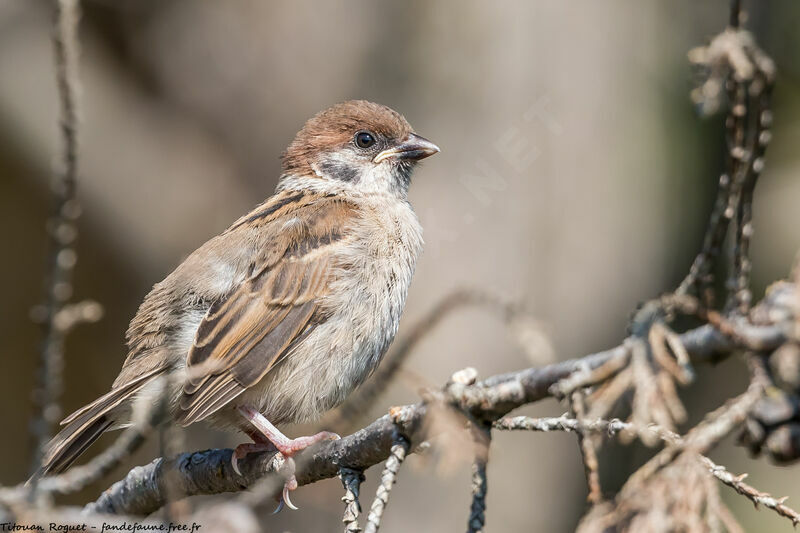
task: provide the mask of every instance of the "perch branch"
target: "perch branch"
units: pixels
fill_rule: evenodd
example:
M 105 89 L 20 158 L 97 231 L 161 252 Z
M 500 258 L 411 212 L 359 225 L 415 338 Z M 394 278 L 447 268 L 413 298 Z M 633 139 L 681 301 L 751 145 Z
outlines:
M 137 467 L 86 507 L 87 512 L 95 512 L 146 515 L 162 507 L 166 500 L 165 484 L 168 477 L 171 482 L 170 489 L 172 498 L 204 494 L 242 491 L 252 487 L 260 478 L 276 472 L 272 453 L 250 454 L 239 463 L 243 475 L 237 475 L 230 465 L 231 449 L 185 453 L 170 459 L 159 458 L 145 466 Z M 433 435 L 419 435 L 428 409 L 425 402 L 392 409 L 392 415 L 385 415 L 364 428 L 339 440 L 320 444 L 297 471 L 298 484 L 302 485 L 337 476 L 341 466 L 361 471 L 388 459 L 398 425 L 414 444 Z M 600 366 L 626 349 L 624 344 L 613 349 L 550 365 L 494 376 L 461 389 L 460 397 L 455 399 L 460 407 L 479 420 L 496 420 L 517 407 L 549 397 L 552 385 L 581 368 Z M 695 362 L 712 361 L 738 348 L 738 344 L 709 326 L 703 326 L 680 335 L 680 340 Z M 756 326 L 737 322 L 740 340 L 772 350 L 787 339 L 782 325 Z

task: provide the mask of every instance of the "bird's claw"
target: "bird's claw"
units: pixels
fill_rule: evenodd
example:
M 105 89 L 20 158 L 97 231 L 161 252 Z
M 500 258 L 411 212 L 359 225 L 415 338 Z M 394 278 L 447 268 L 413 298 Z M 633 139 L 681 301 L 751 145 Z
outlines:
M 282 500 L 286 505 L 287 507 L 293 510 L 298 510 L 298 507 L 293 504 L 290 498 L 290 490 L 288 487 L 288 482 L 284 486 L 282 494 Z
M 241 476 L 242 474 L 238 466 L 238 459 L 235 453 L 234 453 L 231 458 L 231 465 L 233 469 L 237 475 Z
M 253 443 L 247 443 L 241 444 L 234 449 L 231 459 L 231 466 L 237 475 L 242 476 L 242 473 L 237 462 L 241 459 L 245 458 L 248 454 L 265 451 L 269 451 L 274 449 L 274 445 L 268 442 L 255 442 Z
M 290 492 L 296 489 L 298 485 L 295 476 L 293 475 L 285 482 L 278 505 L 272 514 L 278 514 L 285 506 L 292 510 L 298 510 L 299 508 L 293 504 L 290 498 Z

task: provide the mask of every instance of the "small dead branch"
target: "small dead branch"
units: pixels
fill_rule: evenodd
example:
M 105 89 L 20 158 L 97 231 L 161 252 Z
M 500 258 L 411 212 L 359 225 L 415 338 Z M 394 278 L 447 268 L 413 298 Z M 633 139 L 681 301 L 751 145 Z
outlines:
M 717 486 L 708 472 L 697 460 L 695 456 L 685 455 L 660 472 L 636 491 L 621 493 L 614 500 L 595 506 L 580 522 L 577 531 L 583 533 L 598 533 L 608 531 L 631 533 L 643 531 L 680 531 L 693 532 L 720 531 L 718 523 L 733 522 L 729 514 L 721 511 L 724 507 L 720 500 Z M 730 531 L 737 531 L 737 525 Z
M 62 390 L 62 379 L 64 340 L 67 329 L 60 318 L 72 293 L 72 278 L 77 255 L 73 246 L 77 236 L 76 221 L 81 211 L 76 199 L 76 188 L 78 161 L 78 78 L 77 74 L 79 50 L 77 30 L 80 15 L 78 0 L 59 0 L 56 5 L 53 35 L 53 44 L 60 109 L 61 155 L 58 172 L 52 184 L 53 213 L 47 223 L 48 237 L 48 255 L 45 283 L 45 301 L 39 314 L 43 315 L 44 336 L 40 353 L 40 368 L 37 387 L 33 396 L 38 415 L 30 427 L 35 441 L 35 450 L 31 472 L 37 471 L 46 445 L 52 435 L 52 428 L 62 416 L 58 401 Z
M 690 430 L 678 445 L 667 447 L 647 462 L 628 479 L 620 493 L 638 490 L 646 481 L 650 477 L 670 463 L 680 454 L 687 451 L 698 454 L 705 454 L 722 439 L 744 422 L 749 411 L 761 396 L 763 389 L 757 384 L 752 384 L 745 393 L 731 400 L 718 409 L 706 416 L 705 420 Z
M 633 424 L 617 419 L 608 420 L 587 418 L 579 419 L 563 415 L 561 417 L 535 418 L 523 416 L 503 418 L 493 424 L 494 429 L 507 430 L 520 430 L 545 432 L 558 431 L 592 433 L 600 435 L 605 434 L 612 437 L 625 431 L 635 435 L 634 431 L 649 432 L 662 441 L 673 444 L 677 443 L 681 437 L 676 433 L 655 425 L 650 425 L 644 428 L 634 428 Z
M 785 505 L 786 497 L 780 498 L 774 498 L 768 493 L 759 491 L 743 481 L 747 477 L 747 473 L 736 476 L 726 470 L 724 466 L 718 465 L 707 457 L 701 457 L 702 461 L 712 475 L 726 485 L 732 488 L 738 493 L 746 497 L 752 501 L 756 507 L 760 504 L 774 511 L 780 515 L 791 520 L 794 526 L 800 523 L 800 513 Z
M 629 391 L 633 391 L 632 411 L 630 421 L 635 428 L 644 428 L 653 423 L 674 432 L 677 424 L 685 420 L 686 413 L 677 393 L 675 382 L 687 385 L 694 377 L 689 354 L 680 337 L 671 330 L 663 321 L 668 312 L 660 299 L 645 304 L 636 314 L 631 327 L 633 335 L 623 344 L 624 350 L 604 364 L 594 369 L 585 368 L 555 385 L 552 390 L 556 393 L 572 390 L 577 393 L 576 386 L 598 385 L 597 389 L 587 397 L 587 410 L 578 417 L 605 418 L 609 415 L 621 398 Z M 645 444 L 652 446 L 659 442 L 648 431 L 638 436 Z M 592 498 L 596 497 L 597 492 L 589 492 Z
M 482 531 L 485 524 L 486 498 L 488 489 L 487 476 L 487 462 L 485 458 L 477 458 L 473 464 L 472 469 L 471 485 L 472 499 L 468 521 L 468 526 L 467 531 L 470 533 L 478 533 Z
M 734 251 L 728 280 L 729 297 L 725 307 L 745 314 L 750 304 L 749 277 L 750 271 L 749 244 L 752 233 L 752 203 L 755 184 L 764 167 L 764 153 L 770 140 L 771 114 L 769 107 L 769 97 L 775 77 L 775 64 L 757 45 L 752 35 L 739 27 L 740 12 L 738 0 L 731 6 L 730 26 L 705 46 L 693 49 L 688 56 L 692 64 L 705 70 L 707 74 L 705 82 L 692 92 L 692 98 L 704 114 L 713 114 L 721 108 L 725 98 L 728 104 L 728 114 L 725 121 L 728 152 L 726 159 L 726 172 L 720 177 L 717 194 L 702 248 L 676 293 L 682 296 L 695 286 L 706 308 L 713 308 L 713 270 L 732 220 L 734 221 Z
M 588 363 L 562 380 L 553 385 L 550 392 L 555 396 L 561 398 L 567 398 L 573 391 L 583 388 L 607 382 L 611 378 L 615 376 L 627 366 L 630 360 L 631 348 L 631 343 L 627 341 L 615 350 L 615 352 L 604 363 L 597 367 L 593 367 Z
M 524 416 L 500 419 L 493 424 L 494 429 L 509 430 L 526 430 L 547 432 L 552 431 L 561 431 L 603 434 L 612 437 L 623 432 L 638 434 L 649 432 L 669 446 L 682 448 L 687 452 L 698 457 L 700 461 L 711 475 L 749 499 L 757 506 L 760 504 L 791 520 L 795 525 L 800 523 L 800 514 L 785 504 L 786 498 L 777 498 L 756 489 L 743 482 L 748 475 L 744 474 L 737 476 L 730 473 L 722 466 L 715 463 L 706 456 L 690 452 L 683 437 L 662 427 L 651 425 L 644 428 L 634 428 L 633 424 L 616 419 L 609 420 L 595 419 L 576 419 L 565 415 L 557 418 L 532 418 Z M 740 531 L 741 529 L 723 505 L 718 502 L 719 507 L 714 511 L 725 525 L 728 531 Z M 610 513 L 611 506 L 605 506 L 602 512 L 606 514 Z M 598 531 L 603 528 L 593 526 L 587 531 Z M 591 513 L 585 520 L 591 521 L 593 514 Z M 600 521 L 603 526 L 609 525 L 606 521 Z M 639 531 L 629 527 L 629 531 Z
M 339 474 L 345 493 L 341 500 L 345 503 L 345 509 L 342 521 L 344 525 L 344 533 L 357 533 L 362 531 L 358 524 L 358 520 L 361 510 L 359 499 L 360 485 L 364 481 L 364 476 L 363 472 L 354 470 L 347 468 L 341 468 Z
M 491 428 L 473 424 L 472 430 L 475 456 L 472 465 L 471 488 L 472 497 L 467 524 L 467 533 L 482 533 L 486 521 L 485 516 L 488 487 L 487 467 L 491 440 Z
M 588 490 L 587 500 L 591 505 L 595 505 L 602 501 L 602 489 L 600 481 L 598 469 L 599 467 L 597 455 L 596 445 L 591 435 L 584 432 L 580 426 L 576 426 L 576 430 L 587 482 Z M 570 405 L 572 417 L 579 420 L 585 418 L 585 411 L 584 392 L 581 390 L 575 390 L 570 397 Z
M 395 441 L 391 448 L 389 458 L 387 459 L 385 467 L 381 475 L 380 483 L 367 518 L 367 522 L 365 533 L 377 533 L 384 512 L 388 502 L 391 491 L 396 481 L 397 475 L 402 464 L 410 448 L 410 442 L 406 438 L 399 434 L 395 435 Z

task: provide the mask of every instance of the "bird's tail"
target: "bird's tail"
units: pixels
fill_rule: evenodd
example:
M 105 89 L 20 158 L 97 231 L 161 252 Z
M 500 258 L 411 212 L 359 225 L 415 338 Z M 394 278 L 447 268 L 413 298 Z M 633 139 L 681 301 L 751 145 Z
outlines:
M 61 422 L 63 428 L 48 444 L 40 469 L 30 479 L 38 478 L 45 475 L 63 472 L 96 440 L 107 430 L 118 422 L 117 417 L 132 397 L 154 378 L 166 369 L 160 368 L 150 371 L 116 388 L 70 415 Z

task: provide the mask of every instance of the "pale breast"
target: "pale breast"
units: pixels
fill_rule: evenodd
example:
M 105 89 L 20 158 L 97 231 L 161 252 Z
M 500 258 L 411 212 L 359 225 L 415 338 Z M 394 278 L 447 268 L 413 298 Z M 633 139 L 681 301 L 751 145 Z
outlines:
M 247 400 L 261 407 L 261 411 L 275 423 L 310 421 L 342 402 L 353 389 L 365 380 L 377 366 L 396 333 L 408 290 L 422 244 L 422 231 L 416 216 L 407 202 L 399 200 L 387 203 L 384 199 L 379 205 L 370 201 L 362 202 L 363 216 L 358 218 L 350 230 L 347 245 L 338 249 L 331 291 L 323 305 L 331 317 L 317 327 L 256 387 L 246 392 Z

